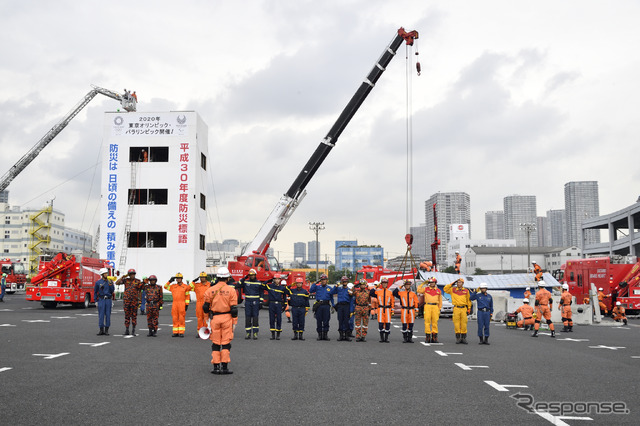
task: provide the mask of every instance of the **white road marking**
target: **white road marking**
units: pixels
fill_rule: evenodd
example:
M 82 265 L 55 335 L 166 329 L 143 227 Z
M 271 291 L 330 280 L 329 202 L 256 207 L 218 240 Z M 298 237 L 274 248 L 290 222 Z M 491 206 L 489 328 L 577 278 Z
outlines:
M 11 324 L 0 324 L 0 327 L 15 327 L 15 325 Z
M 571 426 L 561 419 L 582 420 L 594 420 L 589 417 L 582 417 L 560 416 L 554 416 L 550 414 L 545 412 L 541 412 L 534 410 L 533 412 L 544 419 L 555 425 L 566 426 Z
M 23 322 L 34 323 L 48 323 L 51 321 L 47 320 L 22 320 Z
M 614 350 L 627 348 L 625 347 L 607 346 L 605 345 L 598 345 L 596 346 L 589 346 L 589 348 L 596 348 L 607 349 Z
M 436 349 L 435 353 L 441 356 L 446 357 L 450 355 L 461 355 L 464 353 L 449 353 L 437 350 Z
M 105 345 L 111 343 L 109 342 L 102 342 L 100 343 L 79 343 L 79 345 L 87 345 L 92 347 L 96 347 Z
M 636 359 L 640 359 L 640 356 L 631 356 L 631 358 Z
M 434 345 L 443 345 L 443 343 L 433 343 L 419 342 L 423 345 L 428 347 Z
M 377 363 L 371 363 L 371 365 L 377 365 Z
M 76 314 L 74 315 L 81 316 L 96 316 L 99 314 Z
M 528 388 L 528 386 L 526 385 L 503 385 L 499 384 L 494 381 L 489 381 L 485 380 L 485 383 L 491 386 L 495 389 L 502 392 L 506 392 L 510 390 L 508 388 L 512 387 L 517 388 Z
M 14 310 L 12 309 L 0 309 L 0 312 L 11 312 Z
M 579 339 L 567 338 L 563 338 L 561 339 L 557 339 L 557 341 L 565 341 L 580 342 L 589 341 L 589 339 Z
M 472 369 L 473 368 L 489 368 L 489 366 L 472 366 L 470 365 L 468 366 L 462 363 L 455 363 L 455 365 L 464 370 L 468 371 Z
M 71 353 L 60 353 L 58 354 L 31 354 L 34 356 L 40 356 L 45 357 L 42 359 L 46 359 L 48 360 L 63 356 L 70 354 Z
M 7 371 L 12 369 L 12 367 L 2 367 L 1 369 L 0 367 L 0 372 L 2 372 Z
M 59 316 L 61 317 L 55 316 L 50 317 L 53 319 L 76 319 L 76 317 L 66 316 Z

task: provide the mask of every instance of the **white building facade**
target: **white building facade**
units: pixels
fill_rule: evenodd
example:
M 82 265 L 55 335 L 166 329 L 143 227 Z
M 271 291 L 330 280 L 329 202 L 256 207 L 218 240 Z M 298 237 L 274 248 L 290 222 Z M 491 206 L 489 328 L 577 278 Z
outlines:
M 105 114 L 102 177 L 100 257 L 106 259 L 121 273 L 135 267 L 139 276 L 155 274 L 161 284 L 180 271 L 189 280 L 205 269 L 206 261 L 205 237 L 207 220 L 206 175 L 209 166 L 208 147 L 208 127 L 195 111 L 180 111 L 179 112 L 135 113 L 110 112 Z

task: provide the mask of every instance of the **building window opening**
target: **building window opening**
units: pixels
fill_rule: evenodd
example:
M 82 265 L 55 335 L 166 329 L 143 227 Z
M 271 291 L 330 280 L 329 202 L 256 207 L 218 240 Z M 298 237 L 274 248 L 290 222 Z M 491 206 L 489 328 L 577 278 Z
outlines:
M 168 151 L 168 147 L 148 147 L 130 147 L 130 155 L 129 162 L 168 162 L 169 155 Z

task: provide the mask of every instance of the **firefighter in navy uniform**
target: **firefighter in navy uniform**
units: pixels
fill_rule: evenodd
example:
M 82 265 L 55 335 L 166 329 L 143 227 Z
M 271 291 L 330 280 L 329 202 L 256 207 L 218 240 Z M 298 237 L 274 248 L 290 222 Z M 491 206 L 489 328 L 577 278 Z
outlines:
M 334 307 L 337 312 L 339 324 L 339 337 L 338 341 L 351 341 L 349 334 L 350 327 L 349 323 L 350 317 L 350 310 L 352 295 L 352 291 L 348 287 L 348 278 L 344 275 L 341 279 L 341 286 L 336 286 L 330 291 L 331 296 L 337 293 L 337 302 Z
M 125 288 L 123 299 L 123 304 L 125 316 L 125 325 L 126 329 L 124 335 L 135 335 L 135 329 L 137 325 L 137 313 L 140 297 L 140 293 L 144 284 L 139 279 L 135 278 L 136 272 L 134 268 L 128 270 L 127 275 L 120 278 L 116 281 L 115 285 L 123 284 Z M 132 326 L 132 330 L 130 334 L 129 329 L 130 323 Z
M 262 287 L 266 289 L 268 293 L 269 305 L 269 316 L 271 336 L 270 340 L 280 340 L 282 316 L 282 314 L 286 308 L 286 298 L 290 290 L 286 286 L 286 282 L 281 282 L 282 278 L 282 274 L 276 273 L 272 281 L 262 284 Z
M 100 330 L 97 335 L 109 335 L 110 320 L 112 305 L 112 301 L 115 291 L 115 287 L 112 281 L 108 279 L 108 269 L 103 267 L 100 271 L 101 279 L 96 282 L 94 288 L 94 300 L 97 301 L 99 317 L 99 326 Z
M 296 286 L 292 289 L 290 289 L 289 304 L 291 307 L 292 324 L 294 333 L 292 340 L 305 340 L 303 334 L 305 327 L 305 316 L 309 308 L 309 292 L 302 288 L 303 282 L 303 277 L 298 277 L 295 281 Z
M 329 341 L 328 335 L 329 323 L 331 315 L 330 306 L 332 301 L 331 290 L 332 289 L 327 286 L 328 278 L 325 274 L 322 274 L 319 282 L 312 284 L 308 293 L 316 294 L 316 298 L 317 308 L 316 313 L 318 341 L 324 340 L 325 341 Z
M 157 285 L 157 278 L 155 275 L 151 275 L 147 278 L 149 283 L 145 286 L 144 292 L 146 300 L 146 313 L 149 332 L 147 336 L 150 337 L 157 337 L 159 311 L 163 303 L 163 292 L 161 286 Z
M 470 300 L 477 300 L 477 317 L 479 344 L 484 344 L 489 345 L 488 339 L 490 334 L 489 330 L 491 317 L 493 313 L 493 301 L 492 296 L 487 293 L 488 284 L 484 283 L 481 283 L 477 291 L 470 294 Z
M 251 269 L 247 275 L 239 281 L 237 288 L 242 290 L 245 295 L 245 339 L 258 340 L 259 324 L 259 313 L 261 300 L 262 288 L 263 283 L 256 278 L 257 273 L 255 269 Z

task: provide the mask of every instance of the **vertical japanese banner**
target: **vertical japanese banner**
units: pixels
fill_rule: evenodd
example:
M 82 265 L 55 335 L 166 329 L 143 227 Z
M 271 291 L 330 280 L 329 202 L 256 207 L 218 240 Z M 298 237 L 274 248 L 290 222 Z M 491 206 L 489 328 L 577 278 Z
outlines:
M 180 171 L 179 175 L 178 202 L 178 215 L 177 244 L 178 248 L 186 248 L 189 242 L 188 237 L 189 226 L 188 222 L 189 186 L 189 143 L 180 143 L 179 152 L 179 163 Z
M 106 258 L 111 266 L 115 268 L 116 248 L 116 237 L 117 221 L 116 216 L 117 206 L 118 176 L 119 146 L 116 142 L 109 145 L 109 167 L 107 195 L 107 219 L 106 223 L 107 227 L 106 234 Z M 124 240 L 122 244 L 128 244 Z

